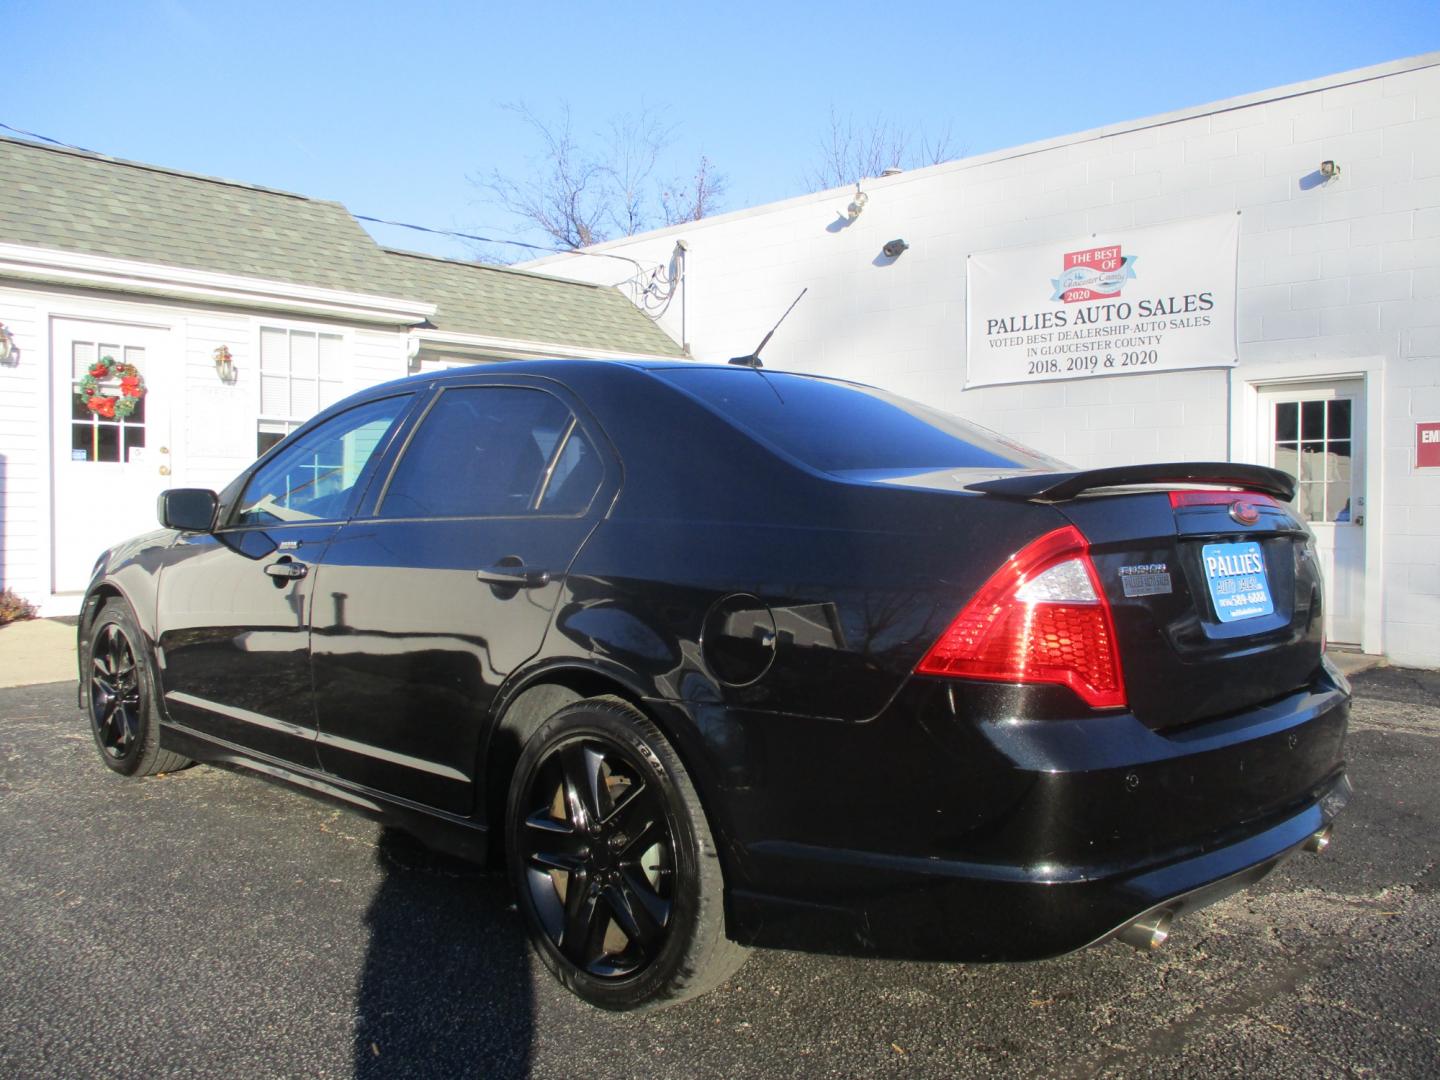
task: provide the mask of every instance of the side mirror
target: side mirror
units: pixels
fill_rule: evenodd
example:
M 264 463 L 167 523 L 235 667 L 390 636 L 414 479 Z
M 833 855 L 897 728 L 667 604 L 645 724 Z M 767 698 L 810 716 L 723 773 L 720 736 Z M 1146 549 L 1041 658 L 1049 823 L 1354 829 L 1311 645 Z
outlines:
M 209 532 L 213 529 L 218 503 L 218 496 L 214 491 L 206 489 L 181 488 L 164 491 L 158 496 L 157 511 L 159 522 L 165 527 L 182 531 L 199 532 Z

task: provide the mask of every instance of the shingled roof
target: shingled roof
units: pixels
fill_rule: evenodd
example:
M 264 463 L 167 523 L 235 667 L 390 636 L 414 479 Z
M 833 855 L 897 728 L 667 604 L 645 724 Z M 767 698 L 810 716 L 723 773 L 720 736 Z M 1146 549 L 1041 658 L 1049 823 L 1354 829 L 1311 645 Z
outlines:
M 9 243 L 440 304 L 433 322 L 437 330 L 611 351 L 679 355 L 676 344 L 616 289 L 566 281 L 532 273 L 382 249 L 341 203 L 0 136 L 0 240 Z
M 386 249 L 393 284 L 385 294 L 422 299 L 440 305 L 431 322 L 438 330 L 625 353 L 633 352 L 657 355 L 681 355 L 678 346 L 617 289 L 568 281 L 531 272 Z

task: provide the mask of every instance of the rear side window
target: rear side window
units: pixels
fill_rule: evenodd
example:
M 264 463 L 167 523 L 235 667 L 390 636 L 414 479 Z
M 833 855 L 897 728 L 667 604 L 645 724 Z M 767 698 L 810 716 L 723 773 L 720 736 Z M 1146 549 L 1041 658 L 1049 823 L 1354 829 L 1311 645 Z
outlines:
M 863 470 L 924 471 L 947 469 L 1063 469 L 1061 463 L 968 422 L 876 388 L 803 376 L 752 370 L 695 367 L 659 369 L 653 373 L 696 398 L 744 430 L 815 469 L 835 473 Z
M 379 508 L 381 518 L 503 516 L 528 513 L 540 505 L 543 513 L 570 512 L 551 504 L 550 492 L 560 493 L 557 477 L 561 463 L 573 457 L 567 437 L 574 426 L 571 411 L 554 395 L 527 387 L 459 387 L 445 390 L 423 420 L 396 467 Z M 580 506 L 587 505 L 593 486 Z

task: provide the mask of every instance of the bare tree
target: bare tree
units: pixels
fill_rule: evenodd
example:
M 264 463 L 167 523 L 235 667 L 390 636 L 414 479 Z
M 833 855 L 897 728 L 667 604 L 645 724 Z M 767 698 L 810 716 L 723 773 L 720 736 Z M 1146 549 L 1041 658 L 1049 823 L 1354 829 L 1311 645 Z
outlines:
M 523 119 L 542 140 L 541 168 L 519 181 L 494 170 L 489 178 L 475 181 L 491 193 L 508 211 L 525 218 L 561 245 L 579 248 L 602 239 L 601 230 L 608 213 L 608 175 L 604 162 L 574 140 L 569 104 L 563 105 L 559 122 L 547 123 L 522 102 L 503 106 Z
M 728 187 L 728 177 L 714 167 L 707 157 L 702 155 L 696 170 L 688 185 L 683 181 L 674 181 L 659 195 L 665 224 L 672 225 L 699 220 L 717 211 Z
M 521 179 L 494 169 L 489 176 L 471 179 L 496 202 L 563 247 L 578 248 L 601 242 L 617 235 L 631 235 L 659 225 L 698 219 L 715 211 L 727 181 L 703 155 L 690 186 L 664 185 L 656 177 L 663 155 L 674 143 L 676 126 L 667 122 L 663 110 L 643 105 L 635 112 L 614 116 L 605 131 L 585 141 L 575 136 L 569 104 L 562 105 L 558 119 L 549 122 L 522 102 L 503 106 L 521 118 L 539 138 L 540 150 L 530 169 Z
M 652 196 L 652 180 L 659 157 L 674 141 L 675 127 L 666 124 L 660 114 L 643 105 L 637 114 L 624 114 L 611 120 L 606 170 L 613 187 L 612 224 L 624 235 L 633 235 L 647 227 Z
M 887 168 L 916 168 L 952 160 L 961 154 L 953 145 L 949 124 L 933 141 L 922 131 L 917 134 L 879 115 L 867 122 L 858 122 L 851 113 L 842 118 L 831 107 L 829 128 L 818 144 L 818 152 L 814 163 L 802 178 L 809 190 L 815 191 L 851 185 L 868 177 L 880 176 Z

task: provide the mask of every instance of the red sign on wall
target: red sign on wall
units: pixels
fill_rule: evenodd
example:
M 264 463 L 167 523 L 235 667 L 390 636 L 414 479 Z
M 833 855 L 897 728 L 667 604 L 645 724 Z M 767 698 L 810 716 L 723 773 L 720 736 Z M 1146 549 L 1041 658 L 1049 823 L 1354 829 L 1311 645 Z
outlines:
M 1440 468 L 1440 421 L 1435 422 L 1416 422 L 1416 468 Z

